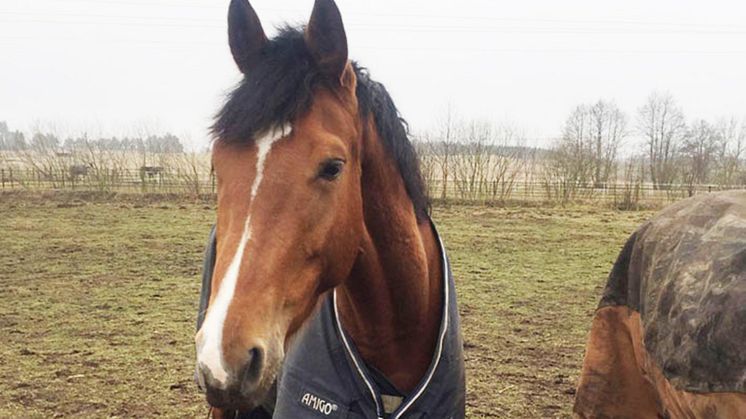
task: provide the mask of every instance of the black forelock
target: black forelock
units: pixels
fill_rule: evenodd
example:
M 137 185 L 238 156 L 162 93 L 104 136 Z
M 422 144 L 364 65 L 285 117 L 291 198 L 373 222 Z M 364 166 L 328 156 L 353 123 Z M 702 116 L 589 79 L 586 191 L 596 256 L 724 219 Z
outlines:
M 308 110 L 312 102 L 313 91 L 319 86 L 328 82 L 313 64 L 313 60 L 307 48 L 301 31 L 290 27 L 283 27 L 275 38 L 267 42 L 261 53 L 261 60 L 243 79 L 228 96 L 225 104 L 216 116 L 212 129 L 213 136 L 222 142 L 231 143 L 249 142 L 257 136 L 273 127 L 291 122 Z
M 334 89 L 339 80 L 331 80 L 317 68 L 304 40 L 302 29 L 287 26 L 280 29 L 279 34 L 265 45 L 261 53 L 262 59 L 228 96 L 223 108 L 219 111 L 211 128 L 213 137 L 224 143 L 250 143 L 262 133 L 274 127 L 291 123 L 308 111 L 313 101 L 314 93 L 320 88 Z M 366 119 L 372 115 L 380 137 L 396 162 L 408 193 L 413 203 L 418 218 L 426 217 L 429 212 L 430 204 L 421 175 L 416 151 L 410 141 L 407 123 L 400 115 L 389 94 L 383 85 L 370 79 L 368 71 L 354 62 L 353 64 L 357 80 L 356 94 L 361 118 Z

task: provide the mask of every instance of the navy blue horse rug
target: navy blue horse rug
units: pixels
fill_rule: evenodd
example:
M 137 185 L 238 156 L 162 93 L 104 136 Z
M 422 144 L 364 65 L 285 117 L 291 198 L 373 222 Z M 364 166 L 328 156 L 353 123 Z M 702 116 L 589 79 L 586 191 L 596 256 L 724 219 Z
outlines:
M 408 394 L 402 394 L 380 373 L 366 364 L 342 326 L 337 308 L 335 291 L 324 297 L 319 309 L 298 333 L 286 357 L 275 386 L 275 394 L 260 407 L 251 412 L 235 412 L 235 418 L 252 419 L 274 418 L 278 419 L 331 418 L 368 419 L 418 419 L 422 418 L 455 419 L 465 418 L 465 376 L 463 346 L 454 283 L 448 259 L 441 241 L 439 240 L 444 269 L 443 308 L 440 329 L 433 358 L 427 372 L 415 390 Z M 201 327 L 209 303 L 212 274 L 215 262 L 216 240 L 213 227 L 205 255 L 197 330 Z

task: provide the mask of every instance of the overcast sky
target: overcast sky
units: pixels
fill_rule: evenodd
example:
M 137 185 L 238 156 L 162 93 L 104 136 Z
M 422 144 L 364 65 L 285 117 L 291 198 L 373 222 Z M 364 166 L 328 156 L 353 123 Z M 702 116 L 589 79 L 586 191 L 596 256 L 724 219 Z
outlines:
M 370 69 L 373 77 L 385 84 L 414 130 L 426 129 L 450 102 L 464 116 L 520 125 L 533 143 L 540 145 L 560 131 L 563 121 L 576 104 L 610 98 L 632 115 L 652 90 L 669 91 L 676 97 L 688 117 L 712 119 L 725 115 L 746 116 L 746 1 L 628 0 L 624 1 L 538 0 L 529 1 L 337 0 L 346 24 L 351 57 Z M 193 146 L 207 144 L 207 128 L 226 91 L 240 79 L 225 39 L 228 0 L 0 0 L 0 117 L 14 129 L 31 130 L 38 124 L 55 129 L 64 135 L 86 131 L 91 134 L 116 135 L 170 131 L 185 138 Z M 312 7 L 312 0 L 252 0 L 268 34 L 281 22 L 305 23 Z

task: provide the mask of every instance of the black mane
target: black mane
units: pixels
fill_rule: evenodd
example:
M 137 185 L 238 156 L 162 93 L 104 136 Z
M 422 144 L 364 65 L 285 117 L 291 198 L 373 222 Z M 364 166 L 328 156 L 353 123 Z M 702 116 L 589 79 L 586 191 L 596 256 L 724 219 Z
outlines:
M 334 81 L 330 80 L 320 72 L 305 44 L 302 29 L 286 27 L 263 48 L 261 61 L 228 96 L 226 103 L 216 116 L 212 129 L 212 135 L 220 141 L 234 143 L 249 142 L 263 132 L 273 127 L 290 123 L 303 115 L 311 106 L 314 94 L 320 88 L 334 89 Z M 396 162 L 418 217 L 422 218 L 429 213 L 429 201 L 420 172 L 418 159 L 413 146 L 409 140 L 407 123 L 400 115 L 385 87 L 381 84 L 370 79 L 367 70 L 353 63 L 357 79 L 357 96 L 361 118 L 373 117 L 380 137 Z

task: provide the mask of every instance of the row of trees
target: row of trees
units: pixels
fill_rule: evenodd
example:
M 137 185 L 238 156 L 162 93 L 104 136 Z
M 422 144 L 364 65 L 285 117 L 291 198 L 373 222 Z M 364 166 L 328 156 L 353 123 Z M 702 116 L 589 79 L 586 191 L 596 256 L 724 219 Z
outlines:
M 89 138 L 86 134 L 61 140 L 55 133 L 38 131 L 33 133 L 28 141 L 23 133 L 17 130 L 11 131 L 6 122 L 0 121 L 0 151 L 29 151 L 47 150 L 59 153 L 70 153 L 91 148 L 95 148 L 105 151 L 118 151 L 160 153 L 182 153 L 185 149 L 180 139 L 175 135 L 168 133 L 160 135 L 150 135 L 142 137 L 104 138 Z
M 485 121 L 462 119 L 449 107 L 430 129 L 416 135 L 424 175 L 434 197 L 501 200 L 513 197 L 542 197 L 549 200 L 568 201 L 579 198 L 588 198 L 600 193 L 613 193 L 632 201 L 638 200 L 645 189 L 672 198 L 674 193 L 694 194 L 696 185 L 712 185 L 707 188 L 727 188 L 746 185 L 746 119 L 722 118 L 716 121 L 697 120 L 687 121 L 681 108 L 670 94 L 653 92 L 631 118 L 612 101 L 600 100 L 594 103 L 582 104 L 573 109 L 561 128 L 561 134 L 551 141 L 548 148 L 531 148 L 521 130 L 509 125 L 495 125 Z
M 10 130 L 6 122 L 0 120 L 0 151 L 4 151 L 17 150 L 22 149 L 27 147 L 27 145 L 24 134 L 19 131 L 10 131 Z
M 141 137 L 107 138 L 90 138 L 86 135 L 66 138 L 63 142 L 55 133 L 39 131 L 33 133 L 28 141 L 22 132 L 9 130 L 6 123 L 0 122 L 0 163 L 5 181 L 28 186 L 47 185 L 55 188 L 80 186 L 105 191 L 128 186 L 137 189 L 148 190 L 155 187 L 162 191 L 165 185 L 172 191 L 182 190 L 197 195 L 207 192 L 210 169 L 209 158 L 202 153 L 186 153 L 180 138 L 168 133 L 160 135 L 145 135 Z
M 630 203 L 638 201 L 646 189 L 665 196 L 683 191 L 692 194 L 696 185 L 713 185 L 722 188 L 746 185 L 746 119 L 722 118 L 714 121 L 688 120 L 671 94 L 652 93 L 631 117 L 611 101 L 602 100 L 577 106 L 566 119 L 558 136 L 545 148 L 530 147 L 522 130 L 509 124 L 497 125 L 484 120 L 462 118 L 450 107 L 428 130 L 415 134 L 415 143 L 420 155 L 422 172 L 433 197 L 496 201 L 514 198 L 534 198 L 565 202 L 611 191 L 615 199 L 619 192 Z M 90 139 L 85 136 L 60 141 L 54 134 L 36 132 L 28 142 L 22 133 L 9 130 L 6 124 L 0 122 L 0 150 L 14 150 L 13 156 L 48 177 L 63 173 L 73 164 L 83 164 L 104 184 L 137 167 L 158 166 L 199 190 L 210 171 L 209 160 L 204 154 L 185 153 L 180 140 L 172 135 Z
M 421 161 L 421 169 L 431 195 L 442 199 L 453 197 L 470 200 L 480 199 L 497 201 L 510 198 L 519 183 L 523 185 L 530 179 L 537 166 L 538 159 L 545 155 L 544 151 L 526 146 L 526 138 L 521 130 L 509 124 L 496 125 L 484 120 L 467 120 L 460 118 L 450 106 L 433 129 L 417 134 L 415 141 Z
M 735 118 L 722 118 L 716 121 L 696 120 L 688 122 L 681 108 L 670 94 L 653 93 L 639 109 L 632 120 L 612 102 L 604 101 L 578 106 L 565 121 L 562 134 L 553 144 L 551 157 L 548 161 L 548 174 L 566 185 L 567 193 L 572 193 L 573 188 L 602 187 L 614 182 L 635 183 L 649 183 L 655 190 L 668 190 L 674 185 L 687 185 L 714 184 L 725 187 L 746 184 L 746 171 L 743 164 L 746 153 L 746 120 L 740 121 Z M 629 152 L 624 158 L 619 158 L 623 147 Z M 630 137 L 638 138 L 638 145 L 630 144 Z
M 109 151 L 119 151 L 159 153 L 184 153 L 184 147 L 180 139 L 176 136 L 169 133 L 161 135 L 153 135 L 143 138 L 130 138 L 126 137 L 119 139 L 115 137 L 109 138 L 100 138 L 95 140 L 91 140 L 86 137 L 72 138 L 66 139 L 63 146 L 63 150 L 71 150 L 71 151 L 84 149 L 93 145 L 101 149 Z
M 597 188 L 602 187 L 615 178 L 620 147 L 628 132 L 628 118 L 614 103 L 600 101 L 594 104 L 581 105 L 574 109 L 564 125 L 562 135 L 555 141 L 547 168 L 547 175 L 556 177 L 560 181 L 569 185 L 592 186 Z

